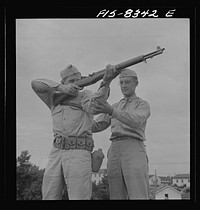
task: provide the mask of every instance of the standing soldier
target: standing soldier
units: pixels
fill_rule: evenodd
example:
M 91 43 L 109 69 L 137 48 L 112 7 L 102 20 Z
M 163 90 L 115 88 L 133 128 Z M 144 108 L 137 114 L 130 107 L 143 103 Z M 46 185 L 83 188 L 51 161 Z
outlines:
M 113 69 L 107 69 L 103 79 L 108 84 L 101 88 L 93 95 L 92 91 L 86 90 L 80 91 L 80 88 L 73 83 L 81 79 L 81 74 L 75 66 L 70 65 L 59 73 L 62 79 L 61 84 L 47 79 L 41 79 L 33 80 L 31 84 L 34 91 L 50 109 L 53 122 L 53 132 L 54 136 L 53 147 L 50 152 L 48 163 L 45 170 L 42 186 L 42 192 L 43 200 L 61 200 L 65 185 L 67 185 L 68 195 L 69 199 L 86 200 L 91 198 L 92 185 L 91 178 L 92 173 L 91 168 L 91 152 L 94 146 L 94 142 L 92 138 L 92 123 L 95 112 L 91 110 L 91 98 L 100 97 L 105 100 L 108 98 L 109 92 L 109 85 L 112 79 Z M 55 105 L 54 98 L 56 91 L 63 93 L 70 97 L 75 96 L 70 102 L 66 101 L 63 101 Z
M 111 124 L 111 130 L 112 134 L 110 138 L 112 143 L 108 151 L 108 156 L 107 169 L 110 195 L 110 199 L 149 199 L 148 161 L 144 141 L 146 140 L 145 131 L 147 120 L 150 115 L 150 107 L 147 101 L 143 100 L 136 95 L 135 90 L 138 84 L 138 78 L 134 70 L 124 69 L 119 76 L 119 84 L 124 98 L 117 103 L 111 106 L 108 102 L 101 100 L 93 100 L 92 105 L 92 110 L 103 113 L 93 122 L 93 133 L 107 129 Z

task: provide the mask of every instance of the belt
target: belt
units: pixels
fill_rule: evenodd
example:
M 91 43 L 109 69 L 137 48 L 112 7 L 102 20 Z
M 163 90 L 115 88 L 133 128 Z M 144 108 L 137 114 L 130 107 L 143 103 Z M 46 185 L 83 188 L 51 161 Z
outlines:
M 60 149 L 67 150 L 74 149 L 78 149 L 87 150 L 91 152 L 92 151 L 94 146 L 94 142 L 92 138 L 91 137 L 83 136 L 71 136 L 65 137 L 61 135 L 57 134 L 53 136 L 55 137 L 54 139 L 53 146 Z
M 142 140 L 136 137 L 126 136 L 111 136 L 110 139 L 112 141 L 118 141 L 128 139 L 134 139 L 135 140 L 142 141 Z

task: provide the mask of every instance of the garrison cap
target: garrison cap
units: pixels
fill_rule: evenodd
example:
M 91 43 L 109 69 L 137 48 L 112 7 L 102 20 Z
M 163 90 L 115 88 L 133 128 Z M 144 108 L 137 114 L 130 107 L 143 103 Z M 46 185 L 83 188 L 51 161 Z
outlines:
M 71 65 L 69 65 L 64 69 L 60 72 L 60 75 L 63 80 L 65 78 L 79 73 L 80 74 L 79 70 L 74 66 L 70 64 Z
M 120 74 L 119 77 L 119 78 L 130 77 L 136 77 L 137 79 L 137 75 L 135 71 L 130 69 L 123 69 Z

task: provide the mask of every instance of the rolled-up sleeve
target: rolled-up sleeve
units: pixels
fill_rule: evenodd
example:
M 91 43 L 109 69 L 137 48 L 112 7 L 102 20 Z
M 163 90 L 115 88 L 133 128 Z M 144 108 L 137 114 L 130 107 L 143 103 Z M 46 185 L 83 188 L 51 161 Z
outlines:
M 114 108 L 112 115 L 112 117 L 116 119 L 122 123 L 132 128 L 138 128 L 143 125 L 143 123 L 147 120 L 150 115 L 150 107 L 148 103 L 149 102 L 143 101 L 136 107 L 138 108 L 135 108 L 127 110 L 122 110 L 116 109 Z
M 51 80 L 45 79 L 35 79 L 37 80 L 33 80 L 31 83 L 32 88 L 35 92 L 47 106 L 51 109 L 51 108 L 53 101 L 52 102 L 53 98 L 53 92 L 57 86 L 58 87 L 61 84 L 56 82 L 55 82 Z
M 93 98 L 97 98 L 103 100 L 107 100 L 110 94 L 110 88 L 108 87 L 103 86 L 103 87 L 98 90 L 93 96 Z
M 106 114 L 102 114 L 98 116 L 96 120 L 93 121 L 92 130 L 93 133 L 99 132 L 104 130 L 108 128 L 109 127 L 111 123 L 111 119 L 110 115 Z

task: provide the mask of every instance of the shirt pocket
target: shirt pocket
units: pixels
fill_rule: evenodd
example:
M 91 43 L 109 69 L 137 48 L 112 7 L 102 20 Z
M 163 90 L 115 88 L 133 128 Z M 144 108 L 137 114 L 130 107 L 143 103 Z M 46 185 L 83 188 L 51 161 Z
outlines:
M 74 123 L 76 124 L 81 122 L 82 121 L 84 112 L 79 108 L 77 107 L 72 106 L 68 106 L 68 109 L 67 116 L 66 116 L 71 123 L 74 124 Z
M 56 106 L 52 111 L 52 117 L 54 126 L 58 126 L 62 125 L 62 121 L 63 107 L 59 106 Z

